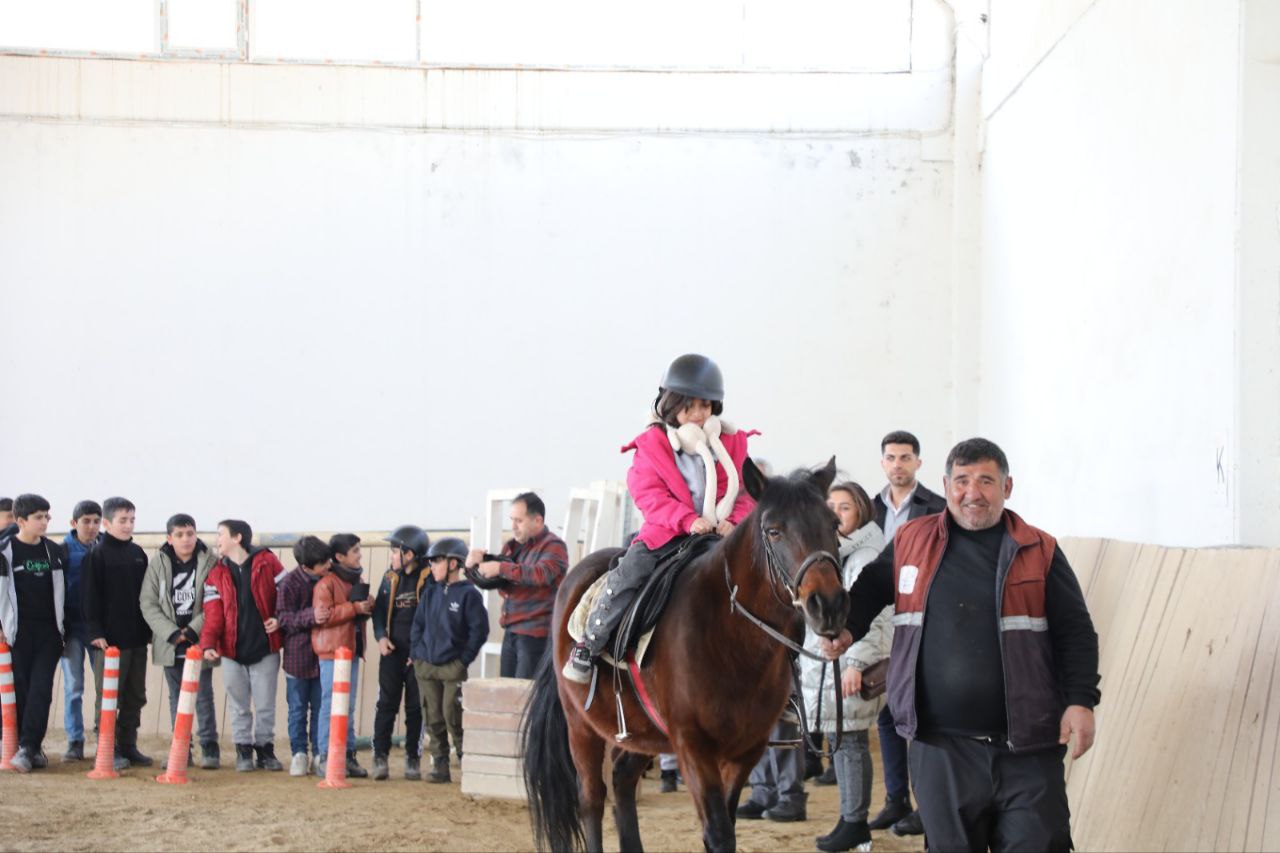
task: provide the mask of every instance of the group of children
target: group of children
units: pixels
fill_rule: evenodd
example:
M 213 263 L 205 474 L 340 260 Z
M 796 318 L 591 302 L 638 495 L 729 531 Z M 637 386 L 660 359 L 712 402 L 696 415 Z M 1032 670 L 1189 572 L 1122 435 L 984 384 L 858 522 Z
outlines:
M 48 766 L 44 748 L 55 670 L 62 661 L 67 762 L 85 760 L 84 661 L 88 655 L 99 695 L 93 720 L 100 719 L 105 650 L 113 646 L 120 655 L 113 763 L 116 770 L 154 763 L 138 749 L 137 733 L 146 700 L 146 660 L 164 669 L 172 721 L 176 714 L 186 650 L 196 647 L 202 656 L 195 715 L 203 769 L 217 769 L 221 763 L 212 678 L 213 667 L 222 668 L 238 771 L 284 770 L 274 751 L 276 695 L 281 664 L 285 671 L 292 776 L 325 773 L 336 654 L 341 647 L 353 652 L 348 699 L 347 775 L 362 778 L 370 774 L 355 761 L 354 711 L 367 622 L 372 621 L 380 653 L 373 778 L 387 780 L 391 736 L 402 695 L 405 703 L 406 779 L 421 779 L 419 754 L 424 712 L 432 760 L 429 782 L 450 782 L 449 747 L 462 757 L 461 683 L 488 636 L 489 620 L 481 595 L 462 572 L 468 549 L 460 539 L 447 538 L 433 544 L 421 527 L 403 526 L 390 535 L 390 565 L 373 600 L 363 577 L 360 537 L 348 532 L 327 541 L 304 535 L 292 548 L 298 567 L 287 572 L 272 550 L 252 546 L 253 529 L 243 520 L 221 520 L 213 548 L 198 538 L 194 518 L 181 512 L 167 519 L 165 544 L 151 557 L 132 539 L 136 507 L 122 496 L 76 504 L 70 530 L 61 545 L 47 538 L 51 504 L 38 494 L 0 500 L 0 641 L 11 648 L 20 744 L 11 764 L 20 774 Z

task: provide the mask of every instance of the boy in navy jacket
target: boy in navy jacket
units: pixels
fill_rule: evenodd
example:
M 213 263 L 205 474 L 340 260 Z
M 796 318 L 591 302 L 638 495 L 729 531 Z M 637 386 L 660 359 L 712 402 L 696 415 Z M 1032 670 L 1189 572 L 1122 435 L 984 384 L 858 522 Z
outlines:
M 461 684 L 467 679 L 467 670 L 488 638 L 489 620 L 480 591 L 461 575 L 467 555 L 467 546 L 458 538 L 445 538 L 431 546 L 426 557 L 434 582 L 423 589 L 411 628 L 411 656 L 422 701 L 433 767 L 428 778 L 433 783 L 450 783 L 449 742 L 450 737 L 460 759 L 462 754 Z

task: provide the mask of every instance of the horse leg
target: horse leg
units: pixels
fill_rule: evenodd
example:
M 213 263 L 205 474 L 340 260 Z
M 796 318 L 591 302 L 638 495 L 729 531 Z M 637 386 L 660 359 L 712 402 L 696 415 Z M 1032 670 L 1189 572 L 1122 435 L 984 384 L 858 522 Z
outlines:
M 650 756 L 638 753 L 615 749 L 613 755 L 613 779 L 614 817 L 621 851 L 641 853 L 643 849 L 638 824 L 636 791 Z
M 698 751 L 686 743 L 681 745 L 679 755 L 682 769 L 686 770 L 686 783 L 702 820 L 704 849 L 710 853 L 726 852 L 731 853 L 736 849 L 736 836 L 734 822 L 727 808 L 727 799 L 718 760 L 712 755 L 709 749 Z
M 726 806 L 731 821 L 736 825 L 736 814 L 742 790 L 750 774 L 758 759 L 749 761 L 738 759 L 725 761 L 721 765 L 721 779 L 725 794 Z
M 570 750 L 578 773 L 579 789 L 579 813 L 584 833 L 586 853 L 603 853 L 602 821 L 606 791 L 603 775 L 604 741 L 584 724 L 570 727 Z

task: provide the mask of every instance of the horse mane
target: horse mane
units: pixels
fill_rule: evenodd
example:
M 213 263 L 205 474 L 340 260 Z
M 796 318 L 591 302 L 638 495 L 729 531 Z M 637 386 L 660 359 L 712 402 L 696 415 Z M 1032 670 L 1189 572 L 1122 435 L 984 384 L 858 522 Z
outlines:
M 784 516 L 799 515 L 815 498 L 825 506 L 825 495 L 813 481 L 813 471 L 802 467 L 794 470 L 788 475 L 767 478 L 765 487 L 750 514 L 735 526 L 734 530 L 709 552 L 705 559 L 710 563 L 729 557 L 739 545 L 741 537 L 748 536 L 753 558 L 762 563 L 766 558 L 762 536 L 754 535 L 758 530 L 764 512 L 776 512 Z

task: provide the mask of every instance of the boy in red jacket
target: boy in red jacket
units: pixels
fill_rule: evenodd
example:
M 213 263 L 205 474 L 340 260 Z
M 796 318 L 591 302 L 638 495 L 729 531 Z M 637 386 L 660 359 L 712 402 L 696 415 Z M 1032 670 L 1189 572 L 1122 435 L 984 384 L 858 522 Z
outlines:
M 203 604 L 205 619 L 200 640 L 206 660 L 223 659 L 223 676 L 230 702 L 231 727 L 237 753 L 236 770 L 242 772 L 255 770 L 254 752 L 257 751 L 256 767 L 274 771 L 284 770 L 274 753 L 275 706 L 282 640 L 276 613 L 276 579 L 285 569 L 270 549 L 250 549 L 252 529 L 242 520 L 225 520 L 219 523 L 216 543 L 220 559 L 210 573 L 205 585 Z

